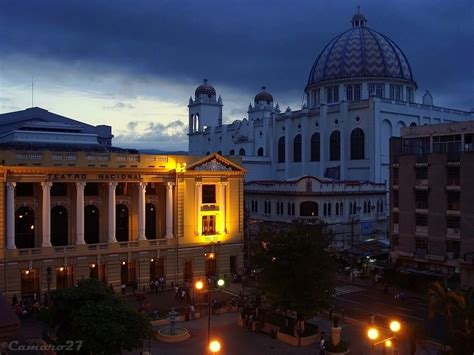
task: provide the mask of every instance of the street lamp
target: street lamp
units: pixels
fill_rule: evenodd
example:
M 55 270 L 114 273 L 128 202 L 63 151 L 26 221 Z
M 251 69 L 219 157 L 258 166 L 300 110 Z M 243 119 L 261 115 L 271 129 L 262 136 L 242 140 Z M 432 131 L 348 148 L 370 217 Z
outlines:
M 210 352 L 214 354 L 219 352 L 221 348 L 221 345 L 219 341 L 217 340 L 213 340 L 213 341 L 209 343 L 209 348 Z
M 380 344 L 384 344 L 384 348 L 383 350 L 385 354 L 385 348 L 389 348 L 394 347 L 394 354 L 397 354 L 397 351 L 395 347 L 396 334 L 400 331 L 402 327 L 400 322 L 396 320 L 392 320 L 389 325 L 389 327 L 392 332 L 392 336 L 386 338 L 382 340 L 375 342 L 379 337 L 379 332 L 377 328 L 373 327 L 369 328 L 367 332 L 367 337 L 371 340 L 372 348 Z
M 210 340 L 210 336 L 211 314 L 211 293 L 219 290 L 220 287 L 224 286 L 225 282 L 222 278 L 217 281 L 218 288 L 213 287 L 212 284 L 208 283 L 208 287 L 207 290 L 203 290 L 204 288 L 204 283 L 201 281 L 197 281 L 195 284 L 195 288 L 199 291 L 207 292 L 208 300 L 208 333 L 207 340 L 208 346 L 212 353 L 212 351 L 211 346 L 213 342 L 218 344 L 218 350 L 214 352 L 218 352 L 220 349 L 220 343 L 216 340 L 212 342 Z M 217 346 L 216 344 L 213 346 Z

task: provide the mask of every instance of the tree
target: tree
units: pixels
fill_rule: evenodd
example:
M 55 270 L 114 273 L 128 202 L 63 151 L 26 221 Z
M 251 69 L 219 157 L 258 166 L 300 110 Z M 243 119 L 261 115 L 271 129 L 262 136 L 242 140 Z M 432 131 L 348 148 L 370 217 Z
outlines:
M 281 228 L 261 228 L 258 234 L 257 243 L 255 247 L 255 265 L 258 272 L 257 277 L 257 291 L 276 309 L 291 310 L 306 316 L 314 316 L 321 308 L 330 305 L 335 283 L 335 262 L 327 251 L 332 237 L 326 232 L 321 224 L 309 224 L 296 222 Z
M 81 350 L 95 354 L 118 354 L 123 350 L 131 351 L 137 348 L 141 348 L 144 340 L 148 338 L 151 333 L 151 328 L 149 320 L 145 315 L 139 313 L 129 304 L 118 296 L 104 283 L 95 279 L 86 279 L 80 281 L 76 287 L 63 290 L 56 293 L 53 298 L 53 304 L 49 312 L 50 325 L 57 327 L 58 344 L 66 344 L 66 341 L 83 341 Z

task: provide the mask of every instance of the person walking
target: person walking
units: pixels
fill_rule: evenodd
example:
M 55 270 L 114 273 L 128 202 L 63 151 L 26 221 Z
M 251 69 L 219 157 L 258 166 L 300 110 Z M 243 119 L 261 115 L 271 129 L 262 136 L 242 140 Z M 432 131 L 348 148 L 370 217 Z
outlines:
M 320 355 L 324 355 L 326 354 L 325 349 L 325 332 L 323 331 L 321 335 L 320 346 Z

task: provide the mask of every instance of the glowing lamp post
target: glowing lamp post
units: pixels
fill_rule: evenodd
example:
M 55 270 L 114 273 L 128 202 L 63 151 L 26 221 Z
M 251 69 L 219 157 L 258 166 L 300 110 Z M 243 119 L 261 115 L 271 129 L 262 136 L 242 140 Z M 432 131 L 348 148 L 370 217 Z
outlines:
M 370 340 L 372 344 L 372 348 L 380 344 L 384 344 L 383 351 L 385 355 L 385 349 L 394 348 L 394 354 L 397 354 L 397 351 L 395 347 L 396 334 L 400 331 L 402 327 L 400 322 L 396 320 L 390 321 L 389 327 L 392 332 L 392 336 L 379 341 L 376 340 L 379 338 L 379 332 L 377 328 L 373 327 L 369 328 L 367 332 L 367 335 Z
M 218 340 L 214 340 L 209 343 L 209 349 L 212 354 L 218 353 L 221 349 L 221 345 L 219 341 Z

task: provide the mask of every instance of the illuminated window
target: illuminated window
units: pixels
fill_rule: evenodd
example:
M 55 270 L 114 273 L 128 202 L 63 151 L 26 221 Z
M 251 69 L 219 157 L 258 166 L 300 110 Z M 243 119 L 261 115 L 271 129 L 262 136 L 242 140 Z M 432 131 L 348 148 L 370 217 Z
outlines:
M 202 188 L 202 202 L 203 204 L 216 203 L 216 192 L 215 185 L 203 185 Z
M 216 233 L 216 217 L 215 215 L 212 215 L 208 216 L 202 216 L 202 234 L 205 235 L 215 235 Z

